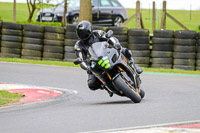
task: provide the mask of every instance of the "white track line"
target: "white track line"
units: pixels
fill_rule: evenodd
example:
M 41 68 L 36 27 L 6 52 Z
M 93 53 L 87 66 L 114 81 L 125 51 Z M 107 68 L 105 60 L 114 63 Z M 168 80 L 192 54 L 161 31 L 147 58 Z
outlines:
M 71 90 L 63 88 L 52 87 L 46 86 L 38 86 L 32 85 L 18 84 L 0 84 L 0 90 L 16 89 L 26 89 L 24 88 L 29 89 L 39 89 L 52 90 L 56 92 L 57 90 L 57 92 L 62 91 L 66 92 L 71 93 L 77 94 L 79 92 L 75 90 Z
M 196 133 L 200 133 L 200 129 L 185 129 L 184 127 L 184 131 L 182 128 L 175 128 L 165 127 L 168 126 L 173 126 L 187 124 L 191 124 L 200 123 L 200 120 L 195 120 L 193 121 L 188 121 L 180 122 L 168 123 L 152 125 L 144 126 L 133 127 L 123 128 L 112 129 L 104 130 L 95 131 L 81 132 L 79 133 L 172 133 L 172 130 L 173 131 L 177 131 L 178 132 L 173 132 L 173 133 Z

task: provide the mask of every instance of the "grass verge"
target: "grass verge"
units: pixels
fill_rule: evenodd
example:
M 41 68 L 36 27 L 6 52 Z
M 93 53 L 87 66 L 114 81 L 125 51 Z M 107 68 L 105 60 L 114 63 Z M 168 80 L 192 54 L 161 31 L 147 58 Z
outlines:
M 200 19 L 199 14 L 200 16 L 200 11 L 196 11 L 196 10 L 189 12 L 191 11 L 185 10 L 167 10 L 167 12 L 177 19 L 184 25 L 191 30 L 193 30 L 199 32 L 200 30 L 199 28 L 200 24 Z M 13 20 L 13 3 L 0 2 L 0 20 L 2 20 L 5 22 L 12 22 Z M 17 23 L 23 23 L 21 24 L 27 23 L 28 15 L 28 8 L 26 3 L 17 3 L 16 10 L 16 17 Z M 150 33 L 152 33 L 152 9 L 143 9 L 141 8 L 143 22 L 145 28 L 150 30 Z M 36 10 L 33 15 L 33 18 L 31 23 L 29 24 L 45 25 L 56 26 L 60 27 L 62 25 L 59 23 L 53 22 L 55 23 L 47 22 L 44 23 L 36 22 L 36 17 L 38 10 Z M 167 16 L 166 25 L 166 29 L 171 30 L 181 30 L 182 28 L 170 19 Z M 160 24 L 162 12 L 162 10 L 157 9 L 156 12 L 156 29 L 160 29 Z M 131 22 L 126 25 L 126 27 L 131 28 L 136 28 L 136 19 L 133 19 Z M 127 9 L 128 13 L 128 17 L 130 17 L 137 12 L 136 11 L 135 9 Z M 48 6 L 44 6 L 44 8 L 50 7 Z M 135 8 L 134 4 L 133 7 L 134 8 Z
M 12 93 L 5 91 L 0 91 L 0 107 L 5 106 L 10 103 L 14 103 L 19 101 L 20 99 L 21 97 L 22 99 L 23 95 L 14 93 Z
M 75 65 L 71 62 L 57 61 L 49 61 L 35 60 L 22 59 L 18 58 L 0 58 L 0 61 L 7 62 L 23 63 L 34 64 L 50 65 L 60 66 L 75 67 L 80 67 L 77 65 Z
M 15 58 L 0 58 L 0 61 L 3 62 L 11 62 L 22 63 L 35 64 L 50 65 L 60 66 L 73 67 L 79 67 L 79 65 L 75 65 L 71 62 L 57 61 L 48 61 L 32 60 L 23 59 Z M 200 71 L 190 71 L 186 70 L 172 69 L 167 69 L 151 68 L 143 68 L 144 72 L 153 72 L 168 73 L 172 73 L 185 74 L 189 74 L 200 75 Z

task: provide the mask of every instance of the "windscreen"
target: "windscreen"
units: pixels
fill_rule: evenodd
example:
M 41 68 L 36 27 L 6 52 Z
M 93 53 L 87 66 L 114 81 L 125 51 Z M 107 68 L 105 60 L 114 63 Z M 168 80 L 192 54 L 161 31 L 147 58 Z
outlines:
M 107 48 L 109 44 L 106 42 L 99 42 L 92 44 L 92 45 L 90 49 L 89 48 L 89 52 L 91 56 L 91 57 L 96 58 L 100 58 L 104 57 L 107 53 L 106 52 L 106 48 Z

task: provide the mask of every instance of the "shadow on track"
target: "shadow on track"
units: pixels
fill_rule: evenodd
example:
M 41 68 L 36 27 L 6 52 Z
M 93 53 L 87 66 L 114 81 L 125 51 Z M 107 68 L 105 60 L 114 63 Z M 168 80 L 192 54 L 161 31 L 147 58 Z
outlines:
M 108 105 L 121 104 L 134 104 L 131 100 L 128 100 L 124 101 L 117 101 L 105 102 L 95 103 L 91 103 L 91 105 Z

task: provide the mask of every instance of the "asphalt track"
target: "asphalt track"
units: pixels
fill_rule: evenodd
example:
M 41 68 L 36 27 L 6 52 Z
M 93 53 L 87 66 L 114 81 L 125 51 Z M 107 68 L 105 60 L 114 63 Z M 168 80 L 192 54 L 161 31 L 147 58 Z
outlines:
M 0 83 L 13 83 L 26 84 L 40 86 L 46 86 L 58 88 L 77 90 L 79 93 L 69 95 L 66 93 L 52 101 L 33 104 L 26 104 L 5 108 L 0 108 L 0 133 L 7 133 L 68 133 L 92 131 L 120 128 L 144 126 L 177 122 L 200 120 L 200 116 L 199 112 L 200 108 L 200 76 L 174 75 L 162 74 L 144 73 L 141 77 L 143 82 L 142 85 L 146 93 L 145 97 L 141 103 L 137 104 L 132 103 L 129 99 L 117 96 L 116 95 L 111 98 L 108 96 L 107 92 L 99 90 L 94 92 L 89 90 L 86 83 L 87 75 L 84 71 L 78 68 L 59 67 L 53 66 L 37 65 L 10 63 L 6 63 L 0 62 Z

